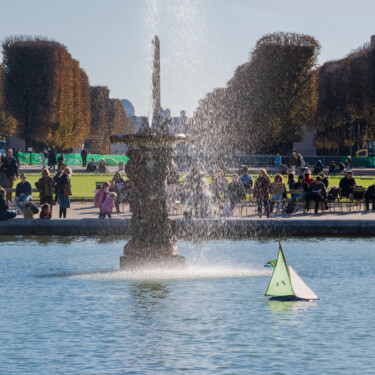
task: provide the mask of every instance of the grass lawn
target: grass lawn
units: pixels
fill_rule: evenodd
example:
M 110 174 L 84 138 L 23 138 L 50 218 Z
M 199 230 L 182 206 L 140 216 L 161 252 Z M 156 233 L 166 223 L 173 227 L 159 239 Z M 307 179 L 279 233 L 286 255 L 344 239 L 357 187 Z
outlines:
M 105 174 L 81 174 L 77 173 L 72 175 L 72 199 L 81 200 L 93 200 L 96 183 L 97 182 L 111 181 L 115 173 Z M 357 186 L 362 186 L 366 188 L 375 182 L 375 176 L 362 176 L 360 177 L 355 177 Z M 27 180 L 31 183 L 32 187 L 35 187 L 35 183 L 41 176 L 38 172 L 38 174 L 27 173 Z M 344 176 L 331 176 L 329 179 L 329 188 L 339 184 L 340 180 Z M 206 183 L 211 183 L 211 176 L 206 176 Z M 39 194 L 37 193 L 33 193 L 33 198 L 38 200 Z M 180 180 L 184 180 L 187 175 L 182 175 Z M 228 174 L 227 178 L 230 183 L 231 179 Z M 271 181 L 274 181 L 274 176 L 271 176 Z M 19 181 L 20 180 L 16 180 L 14 188 Z M 284 176 L 284 180 L 287 181 L 287 176 Z M 254 181 L 257 176 L 253 174 Z M 126 178 L 125 174 L 121 175 Z M 53 174 L 51 174 L 52 178 Z

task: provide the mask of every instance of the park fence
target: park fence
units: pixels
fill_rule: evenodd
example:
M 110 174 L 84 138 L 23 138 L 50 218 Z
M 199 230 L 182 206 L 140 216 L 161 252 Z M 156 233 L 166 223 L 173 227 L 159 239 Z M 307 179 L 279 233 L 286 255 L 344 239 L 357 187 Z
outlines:
M 117 166 L 121 161 L 125 165 L 129 159 L 125 156 L 121 155 L 106 155 L 88 154 L 87 159 L 87 164 L 94 158 L 95 162 L 99 162 L 102 159 L 104 159 L 108 166 Z M 21 164 L 38 165 L 42 165 L 42 153 L 23 153 L 19 152 L 18 157 Z M 65 164 L 72 166 L 78 166 L 82 165 L 82 159 L 80 154 L 76 154 L 72 153 L 73 154 L 64 154 Z M 62 154 L 57 154 L 57 158 Z M 46 164 L 48 164 L 48 160 L 46 160 Z

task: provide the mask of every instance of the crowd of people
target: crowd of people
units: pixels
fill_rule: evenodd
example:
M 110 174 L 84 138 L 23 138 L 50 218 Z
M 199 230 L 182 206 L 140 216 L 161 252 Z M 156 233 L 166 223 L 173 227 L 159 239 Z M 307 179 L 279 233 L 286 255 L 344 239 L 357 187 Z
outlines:
M 1 157 L 0 162 L 0 185 L 3 187 L 0 191 L 0 221 L 14 218 L 19 214 L 26 218 L 32 218 L 39 213 L 39 218 L 46 219 L 52 218 L 52 213 L 53 205 L 59 203 L 59 218 L 66 218 L 67 210 L 70 206 L 71 184 L 71 169 L 64 164 L 64 156 L 62 153 L 57 162 L 60 167 L 53 178 L 50 175 L 50 169 L 53 169 L 55 161 L 52 156 L 49 160 L 50 168 L 44 167 L 42 170 L 42 175 L 35 185 L 40 197 L 40 210 L 31 202 L 32 198 L 32 187 L 25 174 L 19 172 L 19 164 L 13 155 L 13 151 L 9 148 L 6 155 Z M 9 204 L 13 202 L 16 204 L 16 212 L 9 211 Z M 15 181 L 19 178 L 20 182 L 16 184 L 14 202 L 13 200 L 13 189 Z
M 192 168 L 186 179 L 167 189 L 169 201 L 179 201 L 184 205 L 184 217 L 205 217 L 217 215 L 229 216 L 234 214 L 234 207 L 244 205 L 251 200 L 255 201 L 257 212 L 260 218 L 263 214 L 269 217 L 271 213 L 279 214 L 284 212 L 290 214 L 296 212 L 303 202 L 305 210 L 313 209 L 316 214 L 320 208 L 329 209 L 329 202 L 335 202 L 338 198 L 359 199 L 365 198 L 365 209 L 369 211 L 370 202 L 375 211 L 375 184 L 359 192 L 351 169 L 352 162 L 350 157 L 337 168 L 333 161 L 329 167 L 327 177 L 323 172 L 324 167 L 320 160 L 311 169 L 300 154 L 293 153 L 289 160 L 289 167 L 284 168 L 279 153 L 275 159 L 275 174 L 273 182 L 265 169 L 260 169 L 256 178 L 250 175 L 247 165 L 242 165 L 239 173 L 232 173 L 230 182 L 221 169 L 211 175 L 211 182 L 207 183 L 202 165 L 198 162 Z M 53 205 L 59 204 L 59 218 L 65 218 L 70 207 L 71 185 L 71 169 L 66 165 L 63 152 L 57 160 L 54 147 L 45 151 L 49 169 L 46 165 L 42 170 L 41 177 L 35 184 L 40 196 L 40 211 L 31 201 L 33 190 L 24 173 L 19 173 L 19 164 L 12 151 L 8 150 L 6 155 L 1 157 L 0 166 L 0 185 L 7 189 L 0 189 L 0 220 L 7 220 L 22 214 L 26 219 L 38 214 L 40 218 L 48 219 L 52 217 Z M 113 211 L 120 212 L 120 204 L 129 203 L 133 184 L 123 178 L 118 171 L 111 180 L 98 187 L 94 200 L 95 206 L 99 208 L 99 218 L 111 218 Z M 345 177 L 341 178 L 338 186 L 329 187 L 329 177 L 345 170 Z M 95 166 L 100 171 L 105 171 L 106 166 L 103 158 L 97 166 L 93 158 L 86 168 Z M 9 204 L 13 202 L 12 195 L 15 182 L 20 177 L 20 182 L 16 185 L 14 202 L 16 206 L 16 212 L 9 211 Z M 50 171 L 54 169 L 55 163 L 59 167 L 52 178 Z M 81 155 L 84 160 L 87 153 Z M 283 180 L 287 174 L 287 181 Z

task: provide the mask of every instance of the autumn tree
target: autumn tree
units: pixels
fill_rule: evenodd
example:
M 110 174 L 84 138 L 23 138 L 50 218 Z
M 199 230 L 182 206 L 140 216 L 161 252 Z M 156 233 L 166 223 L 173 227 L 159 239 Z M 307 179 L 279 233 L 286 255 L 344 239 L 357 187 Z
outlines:
M 221 139 L 218 144 L 219 149 L 223 150 L 222 145 L 226 143 L 226 149 L 240 149 L 250 153 L 281 151 L 289 151 L 292 147 L 293 142 L 300 140 L 302 135 L 302 127 L 314 114 L 316 107 L 316 79 L 314 69 L 320 47 L 319 43 L 311 36 L 293 33 L 276 33 L 266 35 L 259 40 L 251 54 L 248 62 L 238 67 L 225 89 L 215 90 L 200 102 L 194 117 L 195 123 L 205 129 L 204 137 L 215 142 L 220 138 L 211 136 L 211 132 L 217 134 Z M 207 131 L 212 125 L 216 130 Z
M 375 48 L 367 44 L 342 59 L 325 63 L 317 71 L 318 95 L 318 102 L 316 114 L 314 120 L 317 126 L 317 136 L 315 144 L 320 153 L 348 154 L 353 148 L 361 148 L 369 140 L 375 139 Z
M 35 37 L 26 37 L 22 36 L 7 38 L 3 44 L 3 61 L 5 76 L 4 86 L 7 106 L 12 114 L 19 120 L 22 126 L 21 133 L 26 141 L 26 147 L 35 141 L 47 144 L 54 144 L 62 150 L 67 150 L 80 145 L 89 132 L 90 124 L 90 102 L 88 78 L 84 71 L 79 67 L 79 63 L 71 57 L 65 46 L 52 40 Z
M 118 99 L 113 99 L 109 98 L 109 89 L 104 86 L 93 86 L 91 89 L 91 121 L 90 132 L 85 141 L 87 148 L 93 153 L 108 154 L 110 146 L 110 136 L 116 134 L 124 134 L 133 132 L 133 127 L 129 118 L 128 119 L 122 102 Z

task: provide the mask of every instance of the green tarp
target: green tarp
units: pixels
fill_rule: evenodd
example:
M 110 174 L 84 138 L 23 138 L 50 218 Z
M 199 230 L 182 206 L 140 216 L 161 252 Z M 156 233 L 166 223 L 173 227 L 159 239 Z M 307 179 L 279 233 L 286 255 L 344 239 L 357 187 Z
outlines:
M 108 166 L 118 166 L 119 162 L 121 162 L 125 165 L 129 159 L 125 156 L 119 155 L 106 155 L 88 154 L 87 159 L 87 163 L 89 163 L 93 157 L 96 162 L 99 162 L 103 158 L 104 158 Z M 42 153 L 23 153 L 19 152 L 18 155 L 21 164 L 30 164 L 30 154 L 31 156 L 31 165 L 42 165 Z M 82 165 L 82 160 L 81 155 L 77 153 L 78 154 L 64 154 L 65 164 L 72 166 L 77 166 Z M 61 155 L 57 154 L 57 158 Z M 46 163 L 48 166 L 48 159 Z

